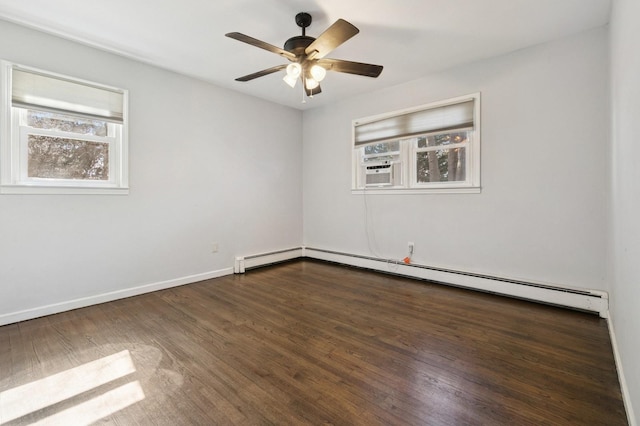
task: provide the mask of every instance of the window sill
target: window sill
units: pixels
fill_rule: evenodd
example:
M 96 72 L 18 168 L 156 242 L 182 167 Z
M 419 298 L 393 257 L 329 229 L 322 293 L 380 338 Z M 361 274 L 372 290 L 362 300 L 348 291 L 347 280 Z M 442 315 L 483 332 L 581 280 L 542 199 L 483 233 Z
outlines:
M 0 194 L 22 194 L 45 195 L 65 194 L 86 195 L 129 195 L 129 188 L 115 188 L 111 187 L 107 188 L 91 187 L 51 186 L 37 186 L 15 185 L 2 185 L 0 188 Z
M 357 195 L 408 195 L 431 194 L 474 194 L 481 193 L 481 187 L 473 187 L 455 188 L 451 187 L 449 188 L 379 188 L 357 189 L 352 189 L 350 193 Z

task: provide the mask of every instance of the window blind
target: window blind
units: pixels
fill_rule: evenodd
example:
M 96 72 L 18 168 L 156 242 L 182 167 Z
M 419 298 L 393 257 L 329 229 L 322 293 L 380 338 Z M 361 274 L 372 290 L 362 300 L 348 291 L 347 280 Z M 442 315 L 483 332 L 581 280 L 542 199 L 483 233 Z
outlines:
M 361 124 L 355 124 L 355 147 L 386 141 L 404 138 L 429 133 L 435 133 L 454 130 L 473 129 L 474 125 L 474 99 L 458 103 L 420 110 Z
M 95 86 L 54 76 L 42 74 L 32 71 L 14 67 L 12 71 L 12 106 L 16 107 L 43 110 L 56 113 L 69 114 L 119 123 L 123 123 L 124 96 L 123 92 L 102 87 Z

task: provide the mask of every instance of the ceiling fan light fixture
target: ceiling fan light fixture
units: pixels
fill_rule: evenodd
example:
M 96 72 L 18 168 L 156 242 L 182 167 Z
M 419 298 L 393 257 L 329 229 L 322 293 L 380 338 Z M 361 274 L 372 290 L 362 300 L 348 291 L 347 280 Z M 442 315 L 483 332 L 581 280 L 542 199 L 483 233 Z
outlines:
M 285 74 L 284 78 L 282 79 L 292 88 L 294 88 L 296 84 L 297 80 L 297 78 L 294 78 L 289 75 L 290 74 Z
M 307 90 L 312 90 L 318 87 L 319 86 L 319 82 L 313 78 L 306 78 L 305 81 L 305 86 Z
M 326 69 L 323 67 L 319 65 L 316 64 L 311 67 L 310 72 L 311 75 L 315 81 L 320 82 L 325 78 L 326 74 Z
M 286 74 L 283 79 L 291 88 L 294 88 L 299 77 L 301 75 L 302 69 L 301 65 L 298 63 L 290 63 L 286 68 Z
M 294 79 L 296 79 L 301 75 L 302 69 L 301 65 L 298 63 L 291 63 L 286 67 L 286 71 L 287 75 Z

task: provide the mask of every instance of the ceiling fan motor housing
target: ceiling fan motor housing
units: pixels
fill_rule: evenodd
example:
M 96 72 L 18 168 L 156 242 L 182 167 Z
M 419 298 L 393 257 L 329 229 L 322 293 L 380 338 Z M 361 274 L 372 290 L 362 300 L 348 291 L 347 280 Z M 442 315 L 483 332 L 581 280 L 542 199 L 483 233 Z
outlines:
M 301 36 L 297 36 L 290 38 L 286 41 L 284 45 L 284 49 L 288 51 L 293 53 L 294 55 L 299 56 L 304 54 L 305 50 L 315 39 L 315 38 L 303 35 Z
M 297 25 L 302 28 L 302 35 L 293 37 L 287 40 L 284 45 L 284 49 L 292 53 L 297 56 L 301 56 L 305 53 L 305 49 L 316 39 L 312 37 L 306 36 L 306 28 L 312 23 L 312 18 L 310 14 L 304 12 L 300 12 L 295 16 L 295 20 Z

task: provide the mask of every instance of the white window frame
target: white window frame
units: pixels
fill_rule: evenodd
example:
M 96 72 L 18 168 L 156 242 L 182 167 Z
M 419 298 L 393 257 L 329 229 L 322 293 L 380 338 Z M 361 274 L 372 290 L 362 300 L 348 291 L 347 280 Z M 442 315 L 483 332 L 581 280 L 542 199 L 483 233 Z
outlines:
M 353 133 L 352 142 L 352 181 L 351 190 L 352 194 L 418 194 L 441 193 L 480 193 L 480 153 L 481 149 L 480 126 L 480 92 L 435 102 L 415 107 L 374 116 L 353 120 L 352 127 Z M 438 147 L 418 148 L 417 142 L 419 137 L 447 133 L 455 133 L 455 130 L 426 133 L 402 138 L 391 138 L 378 143 L 400 141 L 400 158 L 402 170 L 402 177 L 401 182 L 397 182 L 392 186 L 364 186 L 363 181 L 363 166 L 364 146 L 356 147 L 356 126 L 423 111 L 466 102 L 474 100 L 473 111 L 473 128 L 469 129 L 470 141 Z M 454 149 L 458 147 L 465 147 L 466 166 L 464 181 L 439 182 L 417 183 L 417 153 L 426 151 L 444 149 Z
M 0 194 L 108 194 L 125 195 L 129 193 L 128 180 L 128 91 L 34 68 L 15 64 L 7 61 L 0 61 L 0 85 L 1 95 L 0 110 Z M 34 128 L 26 125 L 26 117 L 27 109 L 12 106 L 12 72 L 14 68 L 35 72 L 45 76 L 61 79 L 74 83 L 118 92 L 123 94 L 123 119 L 121 124 L 108 123 L 109 129 L 108 136 L 103 137 L 46 129 Z M 52 179 L 27 177 L 28 134 L 49 136 L 105 143 L 109 143 L 109 180 Z M 65 113 L 65 115 L 74 116 L 74 113 Z

